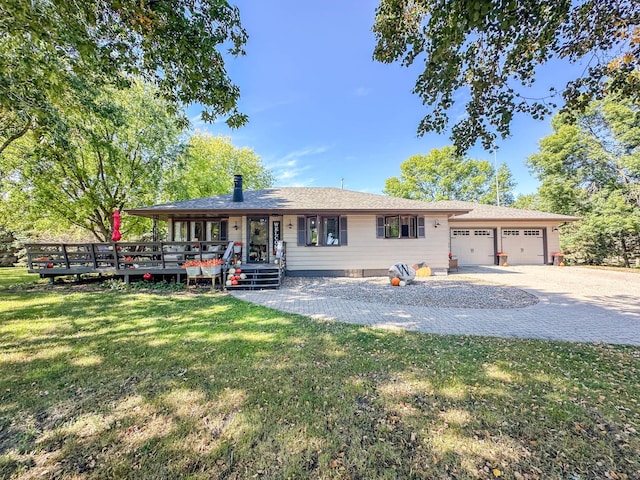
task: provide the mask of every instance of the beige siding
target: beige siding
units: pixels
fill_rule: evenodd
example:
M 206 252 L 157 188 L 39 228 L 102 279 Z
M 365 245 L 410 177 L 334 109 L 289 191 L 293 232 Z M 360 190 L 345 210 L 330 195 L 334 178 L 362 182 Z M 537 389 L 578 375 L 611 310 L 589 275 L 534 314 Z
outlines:
M 446 218 L 438 218 L 440 225 L 434 228 L 434 217 L 425 217 L 425 238 L 409 239 L 384 239 L 376 238 L 376 215 L 348 215 L 348 244 L 337 246 L 297 246 L 297 216 L 284 216 L 283 238 L 287 243 L 287 270 L 371 270 L 388 269 L 392 264 L 400 262 L 412 265 L 423 261 L 434 270 L 446 272 L 448 264 L 448 231 Z M 290 221 L 293 226 L 290 230 L 288 227 Z

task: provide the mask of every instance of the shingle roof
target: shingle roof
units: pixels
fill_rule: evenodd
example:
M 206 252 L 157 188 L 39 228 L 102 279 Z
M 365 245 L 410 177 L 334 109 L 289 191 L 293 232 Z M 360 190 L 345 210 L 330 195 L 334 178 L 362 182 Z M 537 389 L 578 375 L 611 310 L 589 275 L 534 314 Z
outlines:
M 437 201 L 430 204 L 442 209 L 467 209 L 469 213 L 464 213 L 451 218 L 449 223 L 455 223 L 456 221 L 479 220 L 553 220 L 566 222 L 580 220 L 577 217 L 545 212 L 533 210 L 520 209 L 509 207 L 480 204 L 462 201 Z
M 450 222 L 469 220 L 542 220 L 574 221 L 580 218 L 538 211 L 494 206 L 462 201 L 449 201 L 427 202 L 360 192 L 330 187 L 282 187 L 243 192 L 244 202 L 233 202 L 231 194 L 188 200 L 125 210 L 130 214 L 149 217 L 157 215 L 162 218 L 172 215 L 189 215 L 218 214 L 222 215 L 256 213 L 287 213 L 291 214 L 316 212 L 359 213 L 414 213 L 452 215 Z
M 390 211 L 398 213 L 406 212 L 444 214 L 458 214 L 467 212 L 469 207 L 456 207 L 440 206 L 433 203 L 327 187 L 284 187 L 243 192 L 244 202 L 233 202 L 231 194 L 182 201 L 125 210 L 130 214 L 144 216 L 182 214 L 213 213 L 238 214 L 251 212 L 258 213 L 332 212 L 370 213 Z

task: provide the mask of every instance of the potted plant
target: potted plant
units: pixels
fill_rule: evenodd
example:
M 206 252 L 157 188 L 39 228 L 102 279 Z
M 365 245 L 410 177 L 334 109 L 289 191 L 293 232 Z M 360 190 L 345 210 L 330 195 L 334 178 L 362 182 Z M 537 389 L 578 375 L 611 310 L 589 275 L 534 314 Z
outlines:
M 458 270 L 458 259 L 454 257 L 452 253 L 450 251 L 448 255 L 449 261 L 449 270 L 453 270 L 454 268 L 457 272 Z
M 200 275 L 202 270 L 201 269 L 202 262 L 198 260 L 189 260 L 183 264 L 182 268 L 186 269 L 188 277 L 189 276 L 195 276 Z
M 239 242 L 237 240 L 234 244 L 233 249 L 234 249 L 234 253 L 240 253 L 242 250 L 243 242 Z
M 221 266 L 223 262 L 221 259 L 209 259 L 201 262 L 202 275 L 213 276 L 221 273 Z
M 508 266 L 508 261 L 507 263 L 508 258 L 508 254 L 504 252 L 497 252 L 496 256 L 497 256 L 498 261 L 498 265 L 504 266 Z
M 560 266 L 560 265 L 564 266 L 564 253 L 560 251 L 556 252 L 552 252 L 551 257 L 552 255 L 552 261 L 553 265 Z

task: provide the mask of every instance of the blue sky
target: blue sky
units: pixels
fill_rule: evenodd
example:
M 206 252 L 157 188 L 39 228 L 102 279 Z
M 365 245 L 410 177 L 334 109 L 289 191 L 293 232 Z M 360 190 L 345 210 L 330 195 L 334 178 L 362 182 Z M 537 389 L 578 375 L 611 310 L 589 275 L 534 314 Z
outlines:
M 274 172 L 277 186 L 338 187 L 372 193 L 381 193 L 387 178 L 400 175 L 400 164 L 409 157 L 451 144 L 447 134 L 417 137 L 416 129 L 426 110 L 419 97 L 411 93 L 421 65 L 420 61 L 410 68 L 373 62 L 372 56 L 375 40 L 371 29 L 378 0 L 326 0 L 322 1 L 278 0 L 237 0 L 243 24 L 249 35 L 246 57 L 230 58 L 227 65 L 231 78 L 241 89 L 240 111 L 249 115 L 249 124 L 237 130 L 230 130 L 221 121 L 209 126 L 198 121 L 197 106 L 189 109 L 194 128 L 218 135 L 230 136 L 234 145 L 253 149 L 266 167 Z M 539 184 L 526 168 L 525 159 L 538 150 L 538 140 L 551 132 L 550 118 L 539 122 L 519 115 L 512 126 L 512 137 L 498 142 L 497 162 L 508 164 L 517 183 L 516 194 L 534 193 Z M 538 84 L 558 83 L 568 69 L 548 67 Z M 469 151 L 469 157 L 494 161 L 494 155 L 479 146 Z M 460 113 L 465 105 L 461 103 L 454 106 Z M 449 115 L 455 119 L 455 110 Z

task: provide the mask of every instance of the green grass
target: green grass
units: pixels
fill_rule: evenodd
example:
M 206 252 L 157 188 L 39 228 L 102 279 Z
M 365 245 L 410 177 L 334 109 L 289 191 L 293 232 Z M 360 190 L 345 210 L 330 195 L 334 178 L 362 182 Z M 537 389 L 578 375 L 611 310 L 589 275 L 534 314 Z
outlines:
M 247 304 L 222 294 L 153 294 L 140 292 L 51 290 L 0 289 L 0 478 L 134 478 L 403 479 L 476 478 L 543 479 L 640 478 L 640 385 L 640 348 L 454 336 L 435 336 L 316 321 Z M 10 270 L 0 270 L 0 285 L 17 283 L 3 278 Z
M 0 289 L 4 289 L 20 285 L 44 282 L 35 274 L 29 274 L 26 268 L 0 267 Z

